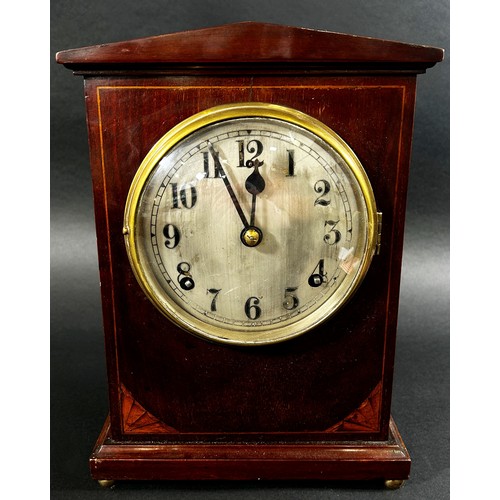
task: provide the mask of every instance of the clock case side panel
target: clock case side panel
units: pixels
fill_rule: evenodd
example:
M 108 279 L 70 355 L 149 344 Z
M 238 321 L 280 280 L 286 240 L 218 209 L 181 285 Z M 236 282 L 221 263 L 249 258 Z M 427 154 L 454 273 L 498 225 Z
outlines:
M 399 153 L 397 176 L 397 188 L 393 213 L 383 213 L 382 233 L 380 249 L 381 253 L 390 249 L 391 255 L 391 265 L 389 279 L 390 292 L 388 299 L 386 325 L 386 338 L 384 368 L 383 377 L 382 414 L 386 420 L 391 419 L 391 412 L 392 394 L 396 348 L 396 339 L 398 327 L 398 319 L 403 252 L 407 197 L 410 165 L 416 91 L 416 77 L 409 80 L 405 88 L 404 106 L 402 119 L 401 132 L 399 140 Z M 384 226 L 388 226 L 388 217 L 392 218 L 392 239 L 384 231 Z
M 88 136 L 90 153 L 90 164 L 93 188 L 94 210 L 99 267 L 101 299 L 108 386 L 108 390 L 110 429 L 110 435 L 121 429 L 120 402 L 120 391 L 115 336 L 116 326 L 113 293 L 113 282 L 108 218 L 106 200 L 106 181 L 104 169 L 104 151 L 102 145 L 97 86 L 92 78 L 84 78 L 84 90 L 86 103 Z

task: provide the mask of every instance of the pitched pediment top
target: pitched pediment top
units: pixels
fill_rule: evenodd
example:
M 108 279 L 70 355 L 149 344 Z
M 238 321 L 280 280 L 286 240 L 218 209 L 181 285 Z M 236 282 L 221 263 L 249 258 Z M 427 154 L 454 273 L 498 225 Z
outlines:
M 354 35 L 273 24 L 253 22 L 238 23 L 105 44 L 67 50 L 57 53 L 56 61 L 69 67 L 95 65 L 105 66 L 139 64 L 144 65 L 238 63 L 332 63 L 395 64 L 399 63 L 407 65 L 416 64 L 429 67 L 442 60 L 444 51 L 439 48 Z

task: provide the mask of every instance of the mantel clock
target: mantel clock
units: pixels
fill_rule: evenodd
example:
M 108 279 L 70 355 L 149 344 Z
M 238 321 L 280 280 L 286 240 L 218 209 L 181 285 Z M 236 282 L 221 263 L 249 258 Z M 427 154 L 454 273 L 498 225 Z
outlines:
M 58 52 L 56 60 L 84 78 L 96 222 L 109 389 L 110 413 L 90 459 L 91 475 L 102 483 L 123 479 L 382 479 L 394 487 L 409 476 L 410 458 L 390 413 L 405 207 L 417 75 L 443 59 L 442 49 L 335 33 L 257 23 L 236 24 Z

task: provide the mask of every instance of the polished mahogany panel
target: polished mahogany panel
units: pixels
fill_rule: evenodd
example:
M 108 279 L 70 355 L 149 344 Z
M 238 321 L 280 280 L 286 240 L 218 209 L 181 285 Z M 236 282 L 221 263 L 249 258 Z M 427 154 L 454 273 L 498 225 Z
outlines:
M 349 439 L 353 434 L 372 439 L 386 439 L 388 430 L 399 267 L 401 259 L 402 227 L 398 221 L 404 207 L 408 157 L 407 150 L 411 129 L 415 78 L 339 78 L 314 76 L 280 83 L 275 77 L 234 78 L 230 81 L 192 77 L 180 79 L 173 77 L 111 81 L 105 78 L 86 78 L 86 91 L 90 132 L 94 153 L 92 157 L 101 268 L 108 353 L 113 359 L 110 365 L 112 434 L 115 438 L 125 439 L 144 438 L 144 434 L 162 434 L 164 439 L 187 440 L 212 439 L 215 433 L 227 440 L 259 439 L 265 433 L 269 439 L 316 440 Z M 131 181 L 144 156 L 160 137 L 181 120 L 203 109 L 219 104 L 254 100 L 290 106 L 320 119 L 343 137 L 358 155 L 371 180 L 384 220 L 381 254 L 375 257 L 369 273 L 353 299 L 338 314 L 315 331 L 276 346 L 235 347 L 210 343 L 184 332 L 164 318 L 143 294 L 131 271 L 125 249 L 122 231 L 125 201 Z M 343 419 L 350 418 L 369 399 L 373 410 L 355 425 L 339 425 Z M 136 427 L 128 416 L 130 406 L 142 408 L 145 416 Z M 144 419 L 157 422 L 156 426 L 142 425 Z M 125 393 L 132 402 L 125 405 Z

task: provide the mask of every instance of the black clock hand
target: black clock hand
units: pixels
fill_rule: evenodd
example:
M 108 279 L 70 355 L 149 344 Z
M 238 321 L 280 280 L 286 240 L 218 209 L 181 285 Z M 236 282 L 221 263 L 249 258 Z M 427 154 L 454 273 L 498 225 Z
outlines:
M 218 170 L 223 181 L 234 205 L 243 224 L 245 229 L 250 226 L 243 211 L 234 191 L 228 179 L 220 161 L 218 152 L 214 148 L 210 141 L 207 141 L 209 150 L 211 154 L 214 159 L 216 171 Z
M 245 187 L 248 192 L 252 195 L 252 205 L 250 219 L 250 225 L 254 227 L 255 217 L 256 201 L 257 195 L 261 193 L 265 188 L 265 181 L 264 179 L 258 170 L 258 166 L 262 166 L 263 162 L 259 162 L 259 160 L 254 160 L 254 170 L 252 174 L 248 177 L 245 183 Z

